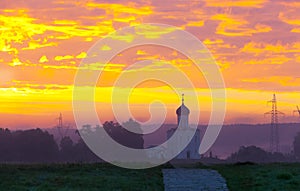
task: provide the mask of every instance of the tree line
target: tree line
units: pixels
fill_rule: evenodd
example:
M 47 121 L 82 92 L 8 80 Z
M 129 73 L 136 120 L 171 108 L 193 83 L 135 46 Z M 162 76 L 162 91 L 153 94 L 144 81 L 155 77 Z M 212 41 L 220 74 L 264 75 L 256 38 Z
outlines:
M 65 162 L 101 162 L 103 161 L 92 152 L 81 138 L 76 143 L 68 136 L 63 137 L 59 142 L 55 141 L 54 136 L 39 128 L 35 129 L 12 131 L 8 129 L 0 128 L 0 163 L 42 163 Z M 239 162 L 254 162 L 258 163 L 279 162 L 300 162 L 300 132 L 295 137 L 293 143 L 293 152 L 289 154 L 275 153 L 271 153 L 255 146 L 247 146 L 249 147 L 242 146 L 238 151 L 231 154 L 225 161 L 234 163 Z M 104 128 L 107 133 L 117 142 L 125 146 L 137 149 L 144 148 L 143 134 L 137 134 L 127 130 L 127 128 L 131 128 L 135 129 L 135 132 L 141 132 L 140 124 L 130 119 L 121 125 L 112 121 L 105 122 L 102 127 L 98 126 L 94 127 L 87 125 L 83 126 L 81 130 L 85 133 L 96 133 L 100 128 Z
M 266 151 L 261 148 L 254 146 L 246 146 L 248 147 L 243 146 L 236 152 L 232 153 L 227 159 L 226 161 L 231 163 L 244 162 L 265 163 L 287 162 L 300 162 L 300 131 L 295 137 L 293 143 L 292 148 L 293 146 L 293 150 L 292 152 L 288 154 L 284 154 L 277 152 L 273 153 L 269 152 Z
M 92 152 L 81 138 L 77 142 L 73 142 L 69 136 L 62 137 L 59 143 L 56 142 L 53 135 L 39 128 L 35 129 L 12 131 L 8 129 L 0 128 L 0 163 L 42 163 L 65 162 L 100 162 L 101 160 Z M 143 148 L 144 141 L 142 135 L 136 134 L 129 131 L 124 128 L 119 124 L 111 121 L 103 123 L 103 127 L 97 126 L 94 130 L 98 128 L 104 128 L 109 135 L 119 143 L 132 148 Z M 93 131 L 90 125 L 86 125 L 83 129 L 85 132 L 92 133 Z M 140 127 L 138 123 L 130 119 L 127 124 L 132 125 L 137 128 Z

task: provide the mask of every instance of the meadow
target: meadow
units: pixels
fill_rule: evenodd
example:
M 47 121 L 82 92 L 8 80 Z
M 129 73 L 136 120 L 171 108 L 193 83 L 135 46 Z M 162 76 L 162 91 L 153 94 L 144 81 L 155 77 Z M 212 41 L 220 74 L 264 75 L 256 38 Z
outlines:
M 106 164 L 99 163 L 99 164 L 11 164 L 4 164 L 0 165 L 0 190 L 61 190 L 65 191 L 70 190 L 108 190 L 129 191 L 140 190 L 159 191 L 164 189 L 163 180 L 161 168 L 170 168 L 170 166 L 162 166 L 150 169 L 140 170 L 135 170 L 125 169 Z M 196 168 L 216 169 L 226 180 L 229 190 L 234 191 L 300 191 L 300 163 L 288 164 L 260 164 L 244 163 L 242 164 L 220 165 L 206 166 L 200 165 Z
M 61 190 L 65 191 L 72 190 L 118 190 L 123 191 L 146 190 L 152 191 L 157 190 L 163 190 L 163 182 L 161 168 L 155 168 L 143 170 L 133 170 L 120 168 L 105 164 L 53 164 L 45 165 L 47 164 L 39 165 L 18 165 L 6 164 L 4 165 L 0 165 L 0 190 L 12 190 L 16 191 L 20 190 L 50 190 Z
M 223 165 L 216 165 L 211 168 L 216 170 L 226 179 L 228 187 L 230 191 L 300 191 L 300 163 L 295 163 L 287 164 L 289 163 L 266 164 L 259 164 L 243 163 L 245 164 Z

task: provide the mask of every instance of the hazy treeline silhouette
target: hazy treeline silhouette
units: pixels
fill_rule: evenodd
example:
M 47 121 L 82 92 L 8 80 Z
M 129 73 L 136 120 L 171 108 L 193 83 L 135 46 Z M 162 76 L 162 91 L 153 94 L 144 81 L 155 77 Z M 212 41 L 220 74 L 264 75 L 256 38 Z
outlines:
M 40 129 L 35 129 L 23 131 L 18 131 L 12 132 L 7 129 L 0 129 L 0 160 L 3 162 L 35 162 L 42 161 L 49 162 L 55 160 L 59 153 L 58 147 L 52 136 L 46 132 L 44 132 Z
M 99 158 L 91 152 L 82 140 L 79 140 L 76 144 L 68 137 L 63 138 L 60 143 L 61 147 L 59 147 L 53 136 L 46 131 L 44 131 L 38 128 L 38 129 L 11 131 L 7 129 L 0 129 L 0 162 L 32 163 L 49 162 L 56 162 L 95 161 Z
M 227 162 L 233 162 L 231 163 L 242 162 L 247 162 L 262 163 L 266 163 L 287 162 L 300 162 L 300 131 L 295 137 L 293 143 L 292 148 L 293 146 L 293 152 L 288 154 L 284 154 L 276 152 L 274 153 L 268 152 L 258 147 L 254 146 L 247 146 L 249 147 L 242 146 L 238 151 L 233 153 L 227 158 Z
M 63 137 L 58 144 L 55 140 L 53 135 L 41 129 L 36 129 L 12 131 L 0 128 L 0 162 L 30 163 L 65 162 L 99 162 L 101 161 L 87 146 L 82 139 L 74 143 L 69 136 Z M 143 148 L 143 143 L 144 143 L 142 135 L 135 134 L 127 130 L 117 123 L 111 122 L 104 122 L 103 127 L 112 138 L 121 144 L 134 148 Z M 90 125 L 84 126 L 84 131 L 89 133 L 93 132 Z M 125 123 L 130 123 L 139 129 L 139 124 L 131 120 Z M 98 126 L 94 129 L 103 128 Z
M 249 147 L 242 146 L 238 151 L 232 154 L 231 155 L 227 160 L 229 162 L 235 163 L 238 162 L 245 162 L 262 163 L 266 163 L 285 162 L 294 162 L 296 161 L 294 156 L 289 154 L 290 155 L 285 155 L 281 153 L 271 153 L 264 150 L 258 147 L 254 146 L 247 146 Z
M 41 129 L 36 129 L 12 131 L 0 128 L 0 163 L 30 163 L 65 162 L 101 162 L 102 160 L 95 155 L 87 146 L 81 138 L 75 142 L 68 136 L 64 137 L 59 141 L 55 140 L 53 135 Z M 272 162 L 300 162 L 300 131 L 294 138 L 292 147 L 293 152 L 288 154 L 276 153 L 270 153 L 256 146 L 243 146 L 237 151 L 231 154 L 224 162 L 228 162 L 232 163 L 241 162 L 267 163 Z M 84 125 L 81 131 L 88 134 L 97 134 L 97 132 L 100 128 L 104 128 L 107 133 L 116 141 L 125 146 L 138 149 L 144 148 L 144 140 L 142 134 L 136 134 L 127 130 L 127 128 L 135 129 L 135 132 L 141 132 L 140 124 L 130 119 L 121 125 L 112 121 L 108 121 L 103 124 L 103 127 L 99 126 L 93 127 L 90 125 Z M 77 134 L 82 133 L 77 131 Z

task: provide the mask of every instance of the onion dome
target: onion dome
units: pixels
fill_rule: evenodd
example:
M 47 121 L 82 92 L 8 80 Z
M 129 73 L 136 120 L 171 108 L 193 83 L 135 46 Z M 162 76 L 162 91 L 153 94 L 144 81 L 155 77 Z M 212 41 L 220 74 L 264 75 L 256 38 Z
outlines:
M 190 111 L 183 103 L 176 111 L 176 114 L 179 115 L 189 115 Z
M 182 105 L 176 110 L 176 114 L 179 115 L 189 115 L 190 111 L 184 104 L 184 94 L 182 94 Z

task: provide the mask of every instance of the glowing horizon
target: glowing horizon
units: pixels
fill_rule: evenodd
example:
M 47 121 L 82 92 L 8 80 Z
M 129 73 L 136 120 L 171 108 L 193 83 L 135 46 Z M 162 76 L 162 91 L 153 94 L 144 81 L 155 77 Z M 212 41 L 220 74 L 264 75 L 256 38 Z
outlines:
M 293 111 L 300 102 L 300 74 L 300 6 L 299 2 L 263 0 L 252 1 L 248 0 L 230 0 L 226 1 L 214 0 L 192 1 L 188 3 L 182 0 L 170 1 L 115 1 L 108 3 L 97 0 L 78 1 L 46 0 L 42 2 L 32 0 L 24 1 L 0 1 L 0 100 L 0 127 L 17 128 L 40 127 L 50 127 L 55 125 L 58 114 L 63 113 L 66 121 L 73 122 L 72 109 L 72 92 L 74 79 L 78 66 L 82 59 L 86 57 L 89 48 L 106 35 L 123 27 L 144 23 L 161 23 L 176 26 L 189 32 L 196 36 L 210 51 L 221 69 L 226 86 L 227 96 L 227 113 L 225 123 L 268 123 L 270 118 L 264 118 L 263 113 L 271 109 L 265 102 L 271 99 L 273 92 L 277 94 L 278 108 L 288 116 L 280 120 L 284 122 L 299 122 L 298 116 L 293 116 Z M 201 107 L 200 123 L 204 123 L 208 121 L 211 104 L 210 92 L 203 77 L 196 75 L 191 61 L 177 52 L 166 48 L 151 46 L 143 46 L 130 49 L 113 58 L 110 64 L 105 68 L 106 72 L 105 81 L 98 84 L 96 92 L 96 103 L 102 116 L 108 120 L 114 119 L 109 108 L 109 91 L 113 86 L 113 81 L 129 64 L 146 59 L 162 59 L 185 71 L 196 84 L 196 90 Z M 152 81 L 138 85 L 131 98 L 132 110 L 136 118 L 143 121 L 149 117 L 148 104 L 158 99 L 166 104 L 168 113 L 166 121 L 176 123 L 175 109 L 180 105 L 180 95 L 176 95 L 167 85 L 159 82 Z M 168 70 L 167 66 L 161 63 L 143 69 L 143 72 L 150 72 L 157 69 Z M 191 90 L 182 85 L 182 92 L 186 94 L 187 106 L 192 108 L 193 104 L 189 102 L 189 94 Z M 171 31 L 160 31 L 144 35 L 150 39 Z M 115 39 L 129 43 L 133 37 L 129 35 L 121 38 L 116 35 Z M 96 70 L 102 67 L 101 62 L 94 66 Z M 110 50 L 110 46 L 103 46 L 102 50 Z M 168 75 L 173 75 L 171 70 Z

